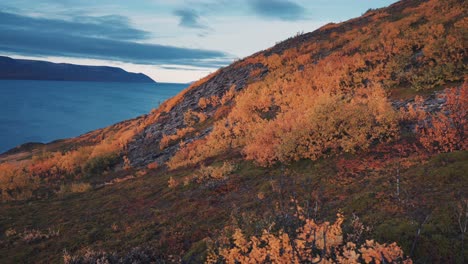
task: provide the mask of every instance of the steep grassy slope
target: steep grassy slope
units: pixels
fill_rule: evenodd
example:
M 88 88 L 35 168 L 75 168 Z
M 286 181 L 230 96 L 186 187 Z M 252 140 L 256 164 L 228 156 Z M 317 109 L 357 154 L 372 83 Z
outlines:
M 292 238 L 301 221 L 294 218 L 299 203 L 311 219 L 333 221 L 340 210 L 346 217 L 343 227 L 346 241 L 362 242 L 371 238 L 383 243 L 397 242 L 415 263 L 461 263 L 468 258 L 468 249 L 464 244 L 463 226 L 468 208 L 467 103 L 466 65 L 467 3 L 458 0 L 436 1 L 400 1 L 387 8 L 369 11 L 361 17 L 339 24 L 330 24 L 314 32 L 294 37 L 237 62 L 197 82 L 147 115 L 75 138 L 41 146 L 24 146 L 0 156 L 0 190 L 3 203 L 0 207 L 0 259 L 6 263 L 29 262 L 51 263 L 60 261 L 64 253 L 92 257 L 91 251 L 108 257 L 152 255 L 153 259 L 199 263 L 204 260 L 209 248 L 214 251 L 229 240 L 235 228 L 240 228 L 248 235 L 260 235 L 263 229 L 284 229 Z M 368 228 L 359 229 L 357 218 Z

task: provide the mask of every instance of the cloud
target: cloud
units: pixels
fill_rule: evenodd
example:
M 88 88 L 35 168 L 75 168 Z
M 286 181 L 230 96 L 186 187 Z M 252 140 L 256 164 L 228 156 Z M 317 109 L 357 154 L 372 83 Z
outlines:
M 159 68 L 169 70 L 175 70 L 192 71 L 199 71 L 206 70 L 206 68 L 194 67 L 187 66 L 181 65 L 158 65 Z
M 192 9 L 187 9 L 183 8 L 185 9 L 178 9 L 174 11 L 174 15 L 178 16 L 180 20 L 179 23 L 180 26 L 190 28 L 197 28 L 206 29 L 207 27 L 199 22 L 199 15 L 197 11 Z
M 129 25 L 128 19 L 120 16 L 88 17 L 77 17 L 67 20 L 36 18 L 7 13 L 0 11 L 0 51 L 32 56 L 55 56 L 112 60 L 135 63 L 150 64 L 159 64 L 163 63 L 192 65 L 206 67 L 211 67 L 226 63 L 230 60 L 227 54 L 218 51 L 184 48 L 170 46 L 135 42 L 147 38 L 149 33 L 134 28 Z
M 126 17 L 114 15 L 103 16 L 99 17 L 83 16 L 74 17 L 69 20 L 50 19 L 38 17 L 29 17 L 0 11 L 0 21 L 2 21 L 1 28 L 14 28 L 20 30 L 26 30 L 45 31 L 50 33 L 87 36 L 105 38 L 127 40 L 140 40 L 148 38 L 150 34 L 148 32 L 133 28 Z
M 248 2 L 253 11 L 259 15 L 271 19 L 276 19 L 288 21 L 293 21 L 303 19 L 305 9 L 300 5 L 288 0 L 249 0 Z

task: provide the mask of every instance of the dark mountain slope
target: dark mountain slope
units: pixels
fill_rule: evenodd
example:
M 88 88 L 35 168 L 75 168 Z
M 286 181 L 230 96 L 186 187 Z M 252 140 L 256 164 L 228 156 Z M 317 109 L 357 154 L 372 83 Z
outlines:
M 174 153 L 178 146 L 168 147 L 162 151 L 158 151 L 162 137 L 169 134 L 174 134 L 180 129 L 185 127 L 184 114 L 191 110 L 199 109 L 198 103 L 201 98 L 208 98 L 213 97 L 220 98 L 233 87 L 236 92 L 240 91 L 250 82 L 261 80 L 267 74 L 268 70 L 264 65 L 258 63 L 239 68 L 235 67 L 229 67 L 221 69 L 212 75 L 196 83 L 190 87 L 177 103 L 169 102 L 163 105 L 163 108 L 173 104 L 169 111 L 163 112 L 156 122 L 145 128 L 140 134 L 136 135 L 128 147 L 128 156 L 133 166 L 144 166 L 152 162 L 156 162 L 161 164 L 168 160 Z M 196 137 L 204 136 L 211 130 L 210 125 L 202 128 Z M 210 107 L 206 109 L 205 114 L 212 116 L 218 107 Z M 258 75 L 251 79 L 251 72 L 260 71 Z
M 98 66 L 86 66 L 60 63 L 60 64 L 42 61 L 16 59 L 0 56 L 0 79 L 13 80 L 45 80 L 68 81 L 86 81 L 109 82 L 155 82 L 151 78 L 141 73 L 131 73 L 127 72 L 122 69 L 114 67 Z

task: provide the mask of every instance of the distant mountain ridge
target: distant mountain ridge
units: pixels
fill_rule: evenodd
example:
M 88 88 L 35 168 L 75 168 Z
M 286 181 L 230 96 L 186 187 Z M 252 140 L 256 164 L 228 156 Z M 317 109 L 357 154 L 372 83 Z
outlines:
M 117 67 L 99 66 L 89 66 L 59 63 L 54 63 L 43 61 L 16 59 L 8 58 L 10 57 L 0 56 L 0 80 L 45 80 L 68 81 L 85 81 L 108 82 L 126 82 L 149 83 L 155 82 L 154 80 L 142 73 L 131 73 Z

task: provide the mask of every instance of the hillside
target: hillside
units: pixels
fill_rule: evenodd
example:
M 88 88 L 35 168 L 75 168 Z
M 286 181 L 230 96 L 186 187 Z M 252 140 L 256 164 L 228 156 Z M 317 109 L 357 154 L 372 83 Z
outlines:
M 269 262 L 328 263 L 349 261 L 375 263 L 464 263 L 468 257 L 466 226 L 468 222 L 468 143 L 466 139 L 468 106 L 467 61 L 467 2 L 458 0 L 406 0 L 385 8 L 368 11 L 360 17 L 338 24 L 329 24 L 313 32 L 295 36 L 232 64 L 200 80 L 146 115 L 74 138 L 39 146 L 23 146 L 0 156 L 0 257 L 4 263 L 37 262 L 95 263 L 99 260 L 114 263 L 178 263 Z
M 61 64 L 42 61 L 14 59 L 8 57 L 0 56 L 0 79 L 9 80 L 44 80 L 67 81 L 84 81 L 107 82 L 142 82 L 146 83 L 155 81 L 141 73 L 130 73 L 120 68 L 103 66 L 88 66 L 59 63 Z

